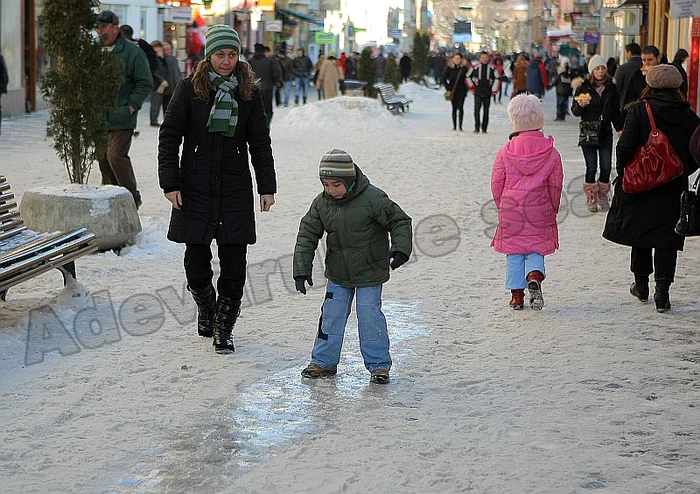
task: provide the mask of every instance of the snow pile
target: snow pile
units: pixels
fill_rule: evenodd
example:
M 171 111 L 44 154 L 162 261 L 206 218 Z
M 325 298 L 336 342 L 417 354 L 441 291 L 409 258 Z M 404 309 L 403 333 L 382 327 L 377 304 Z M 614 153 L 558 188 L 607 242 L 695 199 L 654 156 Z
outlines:
M 416 101 L 420 101 L 425 100 L 429 101 L 434 99 L 439 100 L 443 99 L 444 88 L 434 89 L 429 88 L 424 85 L 422 85 L 411 82 L 411 83 L 402 84 L 396 92 Z
M 378 128 L 395 127 L 401 124 L 401 120 L 385 108 L 379 100 L 362 97 L 355 97 L 343 96 L 305 105 L 297 108 L 293 108 L 279 120 L 280 125 L 289 128 L 320 128 L 333 129 L 350 127 L 354 129 L 370 128 L 374 130 Z

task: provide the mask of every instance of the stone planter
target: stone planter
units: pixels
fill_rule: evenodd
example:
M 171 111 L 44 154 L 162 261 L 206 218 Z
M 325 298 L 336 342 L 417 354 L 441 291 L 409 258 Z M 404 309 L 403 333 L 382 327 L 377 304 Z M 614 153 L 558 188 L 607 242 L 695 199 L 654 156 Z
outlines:
M 70 229 L 84 227 L 94 234 L 101 251 L 121 248 L 133 242 L 134 238 L 141 230 L 140 220 L 131 194 L 125 188 L 114 186 L 103 186 L 99 187 L 77 184 L 71 184 L 63 187 L 42 187 L 29 190 L 24 193 L 20 206 L 20 213 L 26 225 L 29 229 L 41 232 L 65 231 Z

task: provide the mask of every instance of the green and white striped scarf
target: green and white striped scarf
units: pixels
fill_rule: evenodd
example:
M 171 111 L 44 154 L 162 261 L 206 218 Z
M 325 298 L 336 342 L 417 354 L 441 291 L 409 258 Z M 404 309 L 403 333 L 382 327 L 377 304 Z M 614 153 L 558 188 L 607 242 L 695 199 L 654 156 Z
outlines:
M 238 104 L 235 99 L 235 94 L 239 83 L 234 75 L 229 78 L 225 78 L 210 70 L 209 77 L 216 90 L 214 100 L 207 123 L 210 132 L 217 132 L 232 138 L 235 134 L 238 118 Z

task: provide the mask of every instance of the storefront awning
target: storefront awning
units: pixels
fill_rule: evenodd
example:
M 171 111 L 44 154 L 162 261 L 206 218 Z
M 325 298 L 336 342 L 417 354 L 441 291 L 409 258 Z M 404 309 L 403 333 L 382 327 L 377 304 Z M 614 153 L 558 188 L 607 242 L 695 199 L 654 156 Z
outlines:
M 280 7 L 277 7 L 277 11 L 283 14 L 292 16 L 296 17 L 300 19 L 316 25 L 323 26 L 324 22 L 313 17 L 307 14 L 289 9 Z

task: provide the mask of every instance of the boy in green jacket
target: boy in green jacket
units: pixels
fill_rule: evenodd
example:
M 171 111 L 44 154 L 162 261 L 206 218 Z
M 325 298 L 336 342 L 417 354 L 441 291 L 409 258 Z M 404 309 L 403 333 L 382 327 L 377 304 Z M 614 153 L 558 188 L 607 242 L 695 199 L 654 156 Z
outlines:
M 365 365 L 371 374 L 371 382 L 384 384 L 389 382 L 389 371 L 392 363 L 389 353 L 389 340 L 385 317 L 381 309 L 382 284 L 389 280 L 389 272 L 408 262 L 412 248 L 411 218 L 379 188 L 373 186 L 345 150 L 334 149 L 326 153 L 320 161 L 319 174 L 325 190 L 315 198 L 309 210 L 301 221 L 294 254 L 294 278 L 297 291 L 306 294 L 306 283 L 313 287 L 311 275 L 314 255 L 320 239 L 326 233 L 327 252 L 325 262 L 325 275 L 328 280 L 321 318 L 310 364 L 302 371 L 302 377 L 313 378 L 336 375 L 347 319 L 350 313 L 353 296 L 357 297 L 356 307 L 361 351 Z M 388 233 L 392 244 L 390 249 Z

